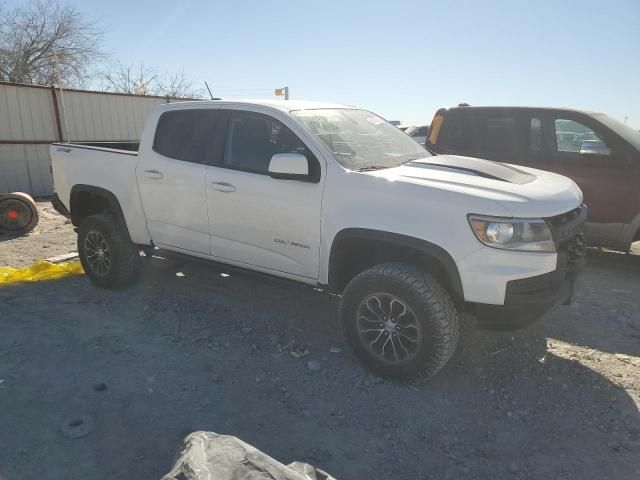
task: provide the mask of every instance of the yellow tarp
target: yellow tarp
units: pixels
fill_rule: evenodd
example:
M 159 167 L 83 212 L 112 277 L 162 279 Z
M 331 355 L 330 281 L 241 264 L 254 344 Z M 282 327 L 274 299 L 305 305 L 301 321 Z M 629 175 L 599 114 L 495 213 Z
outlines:
M 68 276 L 85 273 L 79 261 L 58 263 L 53 263 L 43 260 L 36 260 L 31 267 L 20 268 L 6 267 L 0 267 L 0 286 L 4 286 L 16 283 L 57 279 Z

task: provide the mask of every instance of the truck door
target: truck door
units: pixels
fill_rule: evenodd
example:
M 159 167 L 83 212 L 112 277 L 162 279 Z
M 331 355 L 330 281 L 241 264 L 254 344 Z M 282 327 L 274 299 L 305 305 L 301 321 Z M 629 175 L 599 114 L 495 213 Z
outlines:
M 242 265 L 259 267 L 273 271 L 314 279 L 318 277 L 320 234 L 320 219 L 323 184 L 321 178 L 324 174 L 317 158 L 291 129 L 271 116 L 253 112 L 236 110 L 229 112 L 224 151 L 222 162 L 207 169 L 207 194 L 209 209 L 212 255 L 223 260 L 229 260 Z M 302 152 L 308 157 L 310 175 L 309 181 L 275 179 L 268 175 L 269 161 L 275 153 Z
M 206 196 L 206 170 L 214 155 L 214 139 L 216 132 L 216 126 L 221 116 L 220 110 L 210 109 L 179 109 L 162 113 L 159 119 L 154 137 L 139 154 L 140 158 L 136 171 L 141 201 L 147 221 L 147 228 L 155 244 L 163 247 L 210 255 L 210 238 Z
M 549 112 L 542 120 L 546 138 L 546 146 L 533 167 L 551 171 L 567 176 L 576 182 L 583 192 L 585 202 L 589 208 L 589 236 L 593 239 L 609 242 L 617 240 L 625 223 L 630 223 L 638 212 L 631 199 L 636 197 L 637 181 L 630 173 L 628 158 L 618 146 L 613 138 L 607 136 L 599 124 L 586 116 L 571 112 Z

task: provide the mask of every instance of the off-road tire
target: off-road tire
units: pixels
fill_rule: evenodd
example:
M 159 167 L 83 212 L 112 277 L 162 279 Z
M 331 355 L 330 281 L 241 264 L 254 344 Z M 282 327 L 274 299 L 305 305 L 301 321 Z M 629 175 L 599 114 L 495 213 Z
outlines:
M 127 232 L 121 227 L 114 215 L 107 212 L 89 216 L 82 220 L 78 232 L 78 238 L 77 242 L 79 257 L 84 270 L 93 283 L 102 288 L 115 289 L 124 287 L 130 284 L 137 278 L 140 260 L 139 249 L 130 239 Z M 96 232 L 102 236 L 106 242 L 110 255 L 110 269 L 105 273 L 98 273 L 89 260 L 85 241 L 92 232 Z
M 423 382 L 430 378 L 443 368 L 453 355 L 458 344 L 460 326 L 458 314 L 450 295 L 432 275 L 410 264 L 398 263 L 386 263 L 372 267 L 353 278 L 343 292 L 340 308 L 340 316 L 345 338 L 355 356 L 366 366 L 375 373 L 383 377 L 410 382 Z M 381 361 L 365 344 L 361 337 L 358 321 L 358 309 L 363 301 L 369 296 L 377 293 L 395 296 L 407 305 L 414 312 L 421 331 L 422 340 L 419 347 L 416 347 L 414 357 L 395 364 Z

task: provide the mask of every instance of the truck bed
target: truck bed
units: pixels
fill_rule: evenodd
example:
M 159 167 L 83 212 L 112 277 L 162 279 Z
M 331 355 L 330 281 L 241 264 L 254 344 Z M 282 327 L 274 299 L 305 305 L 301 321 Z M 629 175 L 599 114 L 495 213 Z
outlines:
M 137 152 L 139 148 L 140 142 L 138 141 L 100 141 L 98 142 L 81 142 L 77 143 L 71 142 L 66 142 L 74 145 L 89 146 L 96 147 L 119 150 L 124 150 L 128 151 Z
M 82 143 L 62 142 L 60 143 L 54 143 L 55 146 L 105 151 L 114 153 L 129 154 L 137 155 L 139 146 L 139 142 L 84 142 Z
M 56 194 L 61 202 L 69 211 L 73 211 L 71 205 L 74 186 L 89 186 L 95 190 L 104 190 L 119 202 L 132 238 L 137 243 L 148 243 L 149 237 L 146 227 L 146 222 L 138 192 L 136 170 L 138 155 L 138 151 L 102 147 L 84 144 L 62 143 L 55 143 L 50 146 L 50 153 Z

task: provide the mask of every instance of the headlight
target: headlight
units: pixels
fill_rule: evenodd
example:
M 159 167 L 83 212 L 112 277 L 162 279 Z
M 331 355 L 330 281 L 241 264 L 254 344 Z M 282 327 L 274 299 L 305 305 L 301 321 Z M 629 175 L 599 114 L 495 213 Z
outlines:
M 482 243 L 488 246 L 501 249 L 537 252 L 556 252 L 556 247 L 548 224 L 543 219 L 519 219 L 486 217 L 475 215 L 468 215 L 470 225 L 476 236 Z

